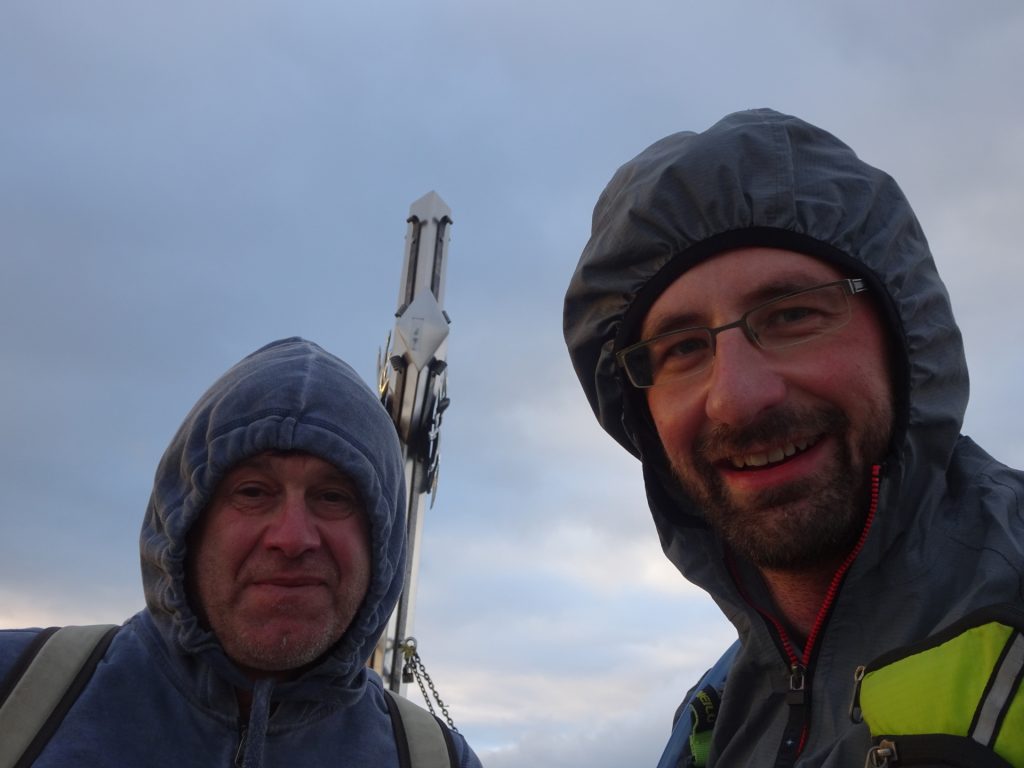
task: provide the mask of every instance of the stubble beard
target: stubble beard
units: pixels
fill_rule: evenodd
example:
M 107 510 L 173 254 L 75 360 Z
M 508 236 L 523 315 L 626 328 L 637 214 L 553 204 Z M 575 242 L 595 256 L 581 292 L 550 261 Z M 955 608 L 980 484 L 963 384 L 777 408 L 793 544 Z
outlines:
M 306 629 L 298 631 L 284 631 L 270 635 L 260 631 L 247 631 L 243 629 L 232 634 L 230 629 L 216 634 L 227 637 L 222 642 L 228 655 L 244 668 L 260 672 L 288 672 L 298 670 L 314 662 L 330 649 L 343 635 L 351 619 L 346 622 L 325 619 L 317 622 L 306 622 Z
M 891 414 L 873 414 L 859 446 L 850 446 L 850 422 L 844 413 L 836 406 L 826 405 L 812 409 L 773 411 L 752 425 L 736 430 L 719 426 L 695 442 L 689 469 L 672 460 L 674 472 L 683 489 L 703 511 L 710 526 L 731 549 L 764 570 L 805 571 L 840 562 L 852 550 L 864 528 L 870 502 L 869 461 L 879 460 L 888 444 Z M 778 443 L 791 435 L 822 435 L 832 438 L 834 452 L 828 464 L 815 476 L 741 500 L 734 499 L 709 457 L 751 454 L 751 447 Z
M 345 582 L 335 593 L 327 610 L 312 611 L 311 606 L 283 599 L 269 610 L 265 605 L 251 613 L 238 594 L 203 606 L 206 619 L 228 656 L 244 670 L 258 677 L 264 674 L 291 673 L 310 665 L 330 650 L 342 637 L 358 613 L 366 594 L 370 577 L 369 569 L 358 569 L 347 574 Z

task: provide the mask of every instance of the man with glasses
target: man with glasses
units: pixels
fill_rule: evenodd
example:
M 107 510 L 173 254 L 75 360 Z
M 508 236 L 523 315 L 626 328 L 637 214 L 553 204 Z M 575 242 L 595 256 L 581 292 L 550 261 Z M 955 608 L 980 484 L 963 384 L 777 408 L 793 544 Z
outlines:
M 708 591 L 737 629 L 739 641 L 685 699 L 661 766 L 857 766 L 938 754 L 930 765 L 1024 765 L 1024 695 L 1016 698 L 1024 668 L 1024 649 L 1012 645 L 1016 612 L 1024 607 L 1024 475 L 999 463 L 959 432 L 968 392 L 965 356 L 947 296 L 914 213 L 894 181 L 822 129 L 767 109 L 731 114 L 703 133 L 678 133 L 661 140 L 619 169 L 595 207 L 592 235 L 566 293 L 565 338 L 579 379 L 603 428 L 641 460 L 650 507 L 666 554 L 686 578 Z M 957 650 L 991 635 L 1005 645 Z M 916 684 L 893 692 L 894 671 Z M 971 699 L 958 715 L 942 707 Z M 892 712 L 879 713 L 879 702 L 898 701 Z

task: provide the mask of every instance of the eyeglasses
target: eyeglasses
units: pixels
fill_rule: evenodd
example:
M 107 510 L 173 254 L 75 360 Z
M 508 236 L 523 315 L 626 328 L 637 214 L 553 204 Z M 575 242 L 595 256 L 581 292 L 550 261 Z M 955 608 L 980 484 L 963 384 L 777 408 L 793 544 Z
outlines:
M 867 287 L 862 279 L 845 279 L 783 295 L 752 308 L 736 321 L 715 328 L 693 327 L 670 331 L 628 346 L 616 353 L 616 359 L 636 388 L 649 388 L 665 381 L 685 378 L 706 370 L 714 359 L 717 335 L 730 328 L 741 328 L 748 339 L 763 349 L 777 349 L 801 344 L 837 330 L 849 321 L 851 314 L 848 297 L 866 291 Z

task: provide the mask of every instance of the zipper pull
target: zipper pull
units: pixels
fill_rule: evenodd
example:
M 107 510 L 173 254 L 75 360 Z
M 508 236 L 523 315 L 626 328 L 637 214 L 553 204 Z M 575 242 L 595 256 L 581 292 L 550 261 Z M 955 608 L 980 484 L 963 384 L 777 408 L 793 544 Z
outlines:
M 854 672 L 854 687 L 849 710 L 849 714 L 850 720 L 857 725 L 863 721 L 862 713 L 860 705 L 860 696 L 861 684 L 866 672 L 865 665 L 859 665 Z
M 793 663 L 790 668 L 789 683 L 789 688 L 786 695 L 786 702 L 791 705 L 804 705 L 805 699 L 806 669 L 798 663 Z
M 898 764 L 899 758 L 895 743 L 891 741 L 883 739 L 877 746 L 874 746 L 869 749 L 865 763 L 865 768 L 887 768 L 892 764 Z

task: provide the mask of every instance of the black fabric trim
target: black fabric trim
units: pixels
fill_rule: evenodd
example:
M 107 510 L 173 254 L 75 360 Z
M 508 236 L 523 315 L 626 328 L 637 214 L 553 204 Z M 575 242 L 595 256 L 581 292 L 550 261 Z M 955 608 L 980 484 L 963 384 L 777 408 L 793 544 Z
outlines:
M 19 657 L 0 685 L 0 707 L 6 701 L 29 666 L 49 637 L 57 631 L 58 627 L 49 627 L 36 634 Z
M 1011 603 L 999 603 L 983 607 L 954 622 L 936 633 L 918 642 L 887 651 L 866 665 L 866 671 L 871 672 L 907 657 L 936 647 L 958 636 L 967 630 L 993 622 L 999 623 L 1024 631 L 1024 610 Z
M 396 703 L 389 694 L 385 692 L 384 699 L 389 712 L 396 745 L 396 749 L 398 757 L 399 768 L 411 768 L 411 761 L 408 740 L 401 716 Z
M 901 766 L 926 766 L 932 768 L 1014 768 L 1011 764 L 990 749 L 966 737 L 943 734 L 927 734 L 923 735 L 883 736 L 874 738 L 876 745 L 882 738 L 895 744 L 898 760 L 894 764 Z
M 434 715 L 434 717 L 440 728 L 444 738 L 449 758 L 450 768 L 460 768 L 457 762 L 456 755 L 456 750 L 453 737 L 449 728 L 441 719 Z
M 70 709 L 86 687 L 116 634 L 122 627 L 114 626 L 101 637 L 90 655 L 81 667 L 62 698 L 37 733 L 16 764 L 14 768 L 29 768 L 52 738 Z

